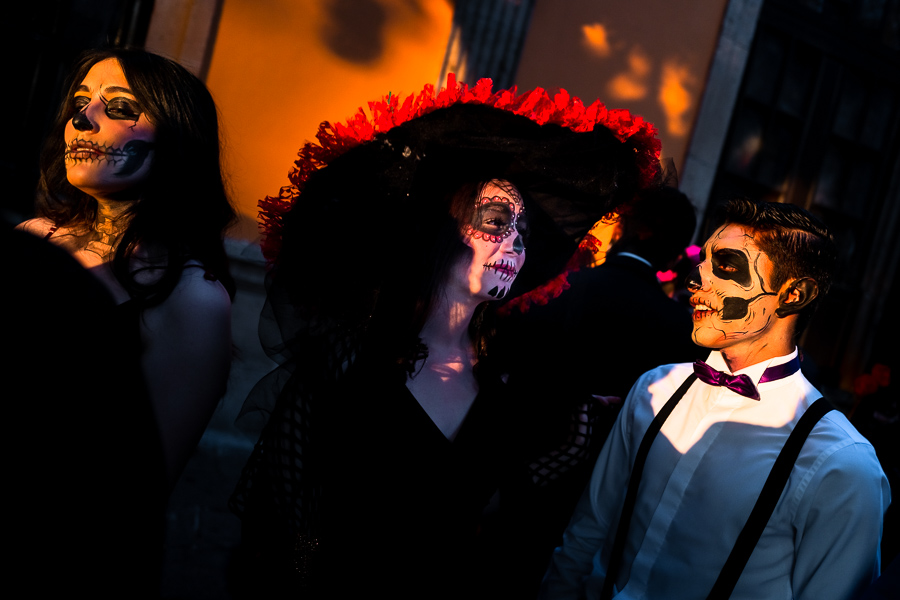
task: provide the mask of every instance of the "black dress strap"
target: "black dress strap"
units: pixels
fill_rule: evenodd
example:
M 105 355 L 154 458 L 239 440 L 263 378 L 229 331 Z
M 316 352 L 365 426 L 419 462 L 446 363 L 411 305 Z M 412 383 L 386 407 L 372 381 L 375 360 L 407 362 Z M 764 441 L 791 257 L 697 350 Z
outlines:
M 628 488 L 617 531 L 603 588 L 600 596 L 601 600 L 609 600 L 612 596 L 612 589 L 621 567 L 622 557 L 630 523 L 645 462 L 651 446 L 665 421 L 689 388 L 697 378 L 696 373 L 692 373 L 675 392 L 655 417 L 645 433 L 634 462 Z
M 716 600 L 729 598 L 743 570 L 759 540 L 771 516 L 791 474 L 794 464 L 805 441 L 815 424 L 834 407 L 824 398 L 819 398 L 804 413 L 793 430 L 777 458 L 755 505 L 709 595 L 707 600 Z

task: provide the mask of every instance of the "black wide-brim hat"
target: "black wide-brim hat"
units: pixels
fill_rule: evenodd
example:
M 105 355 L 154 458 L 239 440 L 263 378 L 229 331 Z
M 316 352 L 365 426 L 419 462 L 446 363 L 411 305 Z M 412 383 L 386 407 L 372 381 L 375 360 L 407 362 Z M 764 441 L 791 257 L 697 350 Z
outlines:
M 512 293 L 528 291 L 560 273 L 590 228 L 644 188 L 658 183 L 660 144 L 654 126 L 622 109 L 608 110 L 599 100 L 588 106 L 562 90 L 552 97 L 540 88 L 517 96 L 515 89 L 492 93 L 490 80 L 483 80 L 471 89 L 450 77 L 447 87 L 436 94 L 431 86 L 401 103 L 395 95 L 369 104 L 370 117 L 362 109 L 344 124 L 321 123 L 317 141 L 304 144 L 289 176 L 290 182 L 277 197 L 267 197 L 259 202 L 265 257 L 276 266 L 290 266 L 291 276 L 304 279 L 305 286 L 334 281 L 333 270 L 343 271 L 350 282 L 344 293 L 377 288 L 382 266 L 416 254 L 416 243 L 426 242 L 437 224 L 448 219 L 450 196 L 460 185 L 493 179 L 507 179 L 524 194 L 531 232 L 526 261 Z M 309 260 L 310 255 L 320 257 L 321 263 Z

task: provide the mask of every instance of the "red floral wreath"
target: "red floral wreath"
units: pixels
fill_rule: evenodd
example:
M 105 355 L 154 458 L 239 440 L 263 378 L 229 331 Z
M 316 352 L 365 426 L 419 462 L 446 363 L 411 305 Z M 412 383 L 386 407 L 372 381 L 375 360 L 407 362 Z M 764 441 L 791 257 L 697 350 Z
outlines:
M 265 237 L 262 243 L 263 254 L 271 264 L 281 248 L 282 219 L 300 195 L 310 175 L 357 145 L 373 139 L 376 135 L 415 118 L 459 102 L 483 104 L 524 116 L 539 124 L 552 123 L 567 127 L 576 132 L 591 131 L 597 123 L 608 128 L 623 142 L 627 140 L 635 148 L 642 186 L 648 186 L 657 181 L 660 171 L 659 160 L 661 145 L 654 125 L 624 109 L 608 109 L 598 99 L 586 108 L 580 99 L 561 89 L 552 97 L 541 87 L 517 96 L 517 88 L 492 92 L 492 80 L 481 79 L 471 88 L 457 81 L 453 73 L 448 76 L 447 86 L 436 93 L 433 85 L 427 84 L 419 94 L 408 96 L 401 105 L 399 97 L 389 94 L 378 102 L 368 102 L 371 118 L 361 109 L 345 123 L 321 122 L 316 135 L 317 142 L 306 142 L 301 148 L 289 174 L 290 185 L 282 187 L 278 196 L 268 196 L 258 202 L 260 227 Z M 508 310 L 516 306 L 525 311 L 531 303 L 544 304 L 568 288 L 566 273 L 576 270 L 591 260 L 591 249 L 601 242 L 588 233 L 567 266 L 566 271 L 537 289 L 508 303 L 504 308 Z

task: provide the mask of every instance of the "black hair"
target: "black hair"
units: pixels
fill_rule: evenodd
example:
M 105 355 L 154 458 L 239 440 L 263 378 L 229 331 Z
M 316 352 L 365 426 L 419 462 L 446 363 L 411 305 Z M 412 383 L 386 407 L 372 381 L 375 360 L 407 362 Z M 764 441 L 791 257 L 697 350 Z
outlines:
M 820 300 L 830 289 L 837 262 L 837 248 L 832 235 L 824 224 L 807 211 L 793 204 L 765 202 L 739 198 L 728 201 L 720 210 L 719 218 L 723 223 L 741 225 L 752 229 L 757 233 L 756 242 L 761 251 L 767 255 L 773 266 L 770 284 L 777 291 L 790 279 L 810 278 L 816 282 L 819 292 L 818 296 L 800 312 L 795 335 L 799 335 L 807 325 Z
M 681 256 L 692 239 L 697 220 L 695 210 L 687 196 L 674 187 L 664 186 L 641 190 L 633 200 L 625 204 L 620 212 L 621 237 L 611 246 L 611 253 L 624 252 L 634 252 L 649 261 L 656 270 L 664 269 Z
M 155 152 L 146 181 L 136 190 L 137 200 L 128 211 L 129 220 L 113 257 L 112 268 L 117 279 L 132 297 L 149 306 L 164 301 L 177 284 L 187 261 L 196 260 L 234 296 L 235 284 L 229 272 L 223 242 L 224 233 L 235 217 L 222 174 L 217 109 L 210 93 L 201 81 L 176 62 L 145 51 L 133 49 L 96 49 L 87 51 L 79 59 L 68 81 L 64 98 L 41 154 L 41 173 L 36 202 L 37 214 L 54 222 L 57 226 L 90 227 L 97 215 L 97 201 L 68 183 L 63 155 L 65 125 L 74 115 L 73 93 L 94 65 L 109 58 L 118 62 L 135 97 L 155 130 Z M 165 255 L 164 273 L 149 284 L 135 281 L 137 271 L 131 261 L 139 245 Z

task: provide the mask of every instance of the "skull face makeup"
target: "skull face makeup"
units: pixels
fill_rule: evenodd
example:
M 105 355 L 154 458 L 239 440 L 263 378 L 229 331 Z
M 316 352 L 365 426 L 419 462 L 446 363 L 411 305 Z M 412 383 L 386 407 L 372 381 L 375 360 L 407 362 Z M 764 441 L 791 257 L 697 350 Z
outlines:
M 710 348 L 722 349 L 758 340 L 769 331 L 776 318 L 775 312 L 779 305 L 779 298 L 776 290 L 769 289 L 773 266 L 767 255 L 760 250 L 755 241 L 753 230 L 732 224 L 722 227 L 713 234 L 701 251 L 702 262 L 688 275 L 688 288 L 693 294 L 690 301 L 693 308 L 693 341 L 699 345 Z
M 64 158 L 69 182 L 78 189 L 96 198 L 116 193 L 139 184 L 147 177 L 154 154 L 155 128 L 147 119 L 131 90 L 120 65 L 115 59 L 107 59 L 95 64 L 78 87 L 72 100 L 75 112 L 72 119 L 66 124 Z
M 471 261 L 461 264 L 461 285 L 470 293 L 485 300 L 504 298 L 524 262 L 525 258 L 524 238 L 527 234 L 527 223 L 521 196 L 514 186 L 504 181 L 492 181 L 484 187 L 474 205 L 470 224 L 464 230 L 463 242 L 472 248 Z

